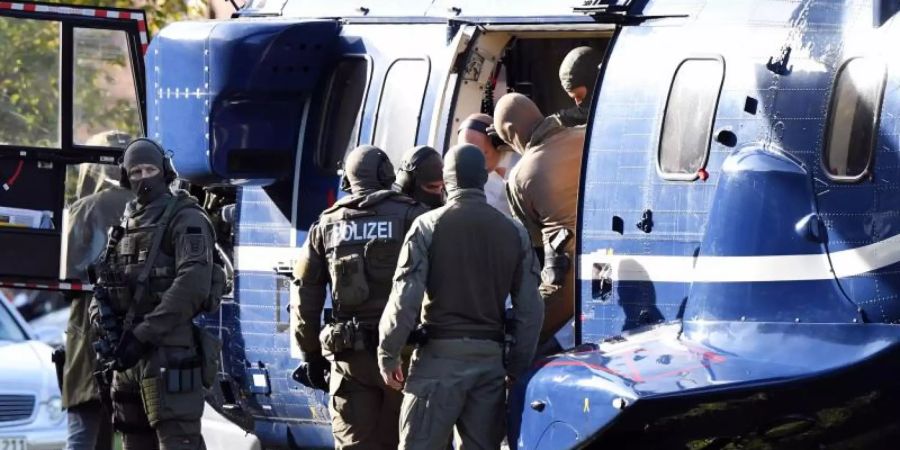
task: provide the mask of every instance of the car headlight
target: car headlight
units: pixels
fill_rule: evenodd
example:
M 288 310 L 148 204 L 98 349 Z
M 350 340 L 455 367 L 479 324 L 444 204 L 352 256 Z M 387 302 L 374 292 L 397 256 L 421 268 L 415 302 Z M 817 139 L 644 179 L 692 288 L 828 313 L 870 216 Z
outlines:
M 53 396 L 45 402 L 42 403 L 47 415 L 48 420 L 52 423 L 56 424 L 61 422 L 66 416 L 65 412 L 62 408 L 61 398 L 57 396 Z

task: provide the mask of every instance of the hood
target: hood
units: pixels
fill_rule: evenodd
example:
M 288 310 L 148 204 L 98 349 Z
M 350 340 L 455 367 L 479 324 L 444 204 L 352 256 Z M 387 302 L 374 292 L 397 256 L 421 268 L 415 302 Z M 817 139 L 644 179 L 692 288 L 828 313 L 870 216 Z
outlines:
M 52 348 L 38 341 L 28 341 L 13 343 L 6 341 L 0 341 L 0 390 L 33 393 L 39 397 L 44 388 L 51 380 L 53 388 L 58 390 L 54 379 L 55 371 L 51 361 Z
M 517 152 L 523 155 L 535 129 L 543 120 L 544 116 L 534 102 L 522 94 L 512 93 L 504 96 L 497 102 L 493 124 L 500 138 L 511 146 Z

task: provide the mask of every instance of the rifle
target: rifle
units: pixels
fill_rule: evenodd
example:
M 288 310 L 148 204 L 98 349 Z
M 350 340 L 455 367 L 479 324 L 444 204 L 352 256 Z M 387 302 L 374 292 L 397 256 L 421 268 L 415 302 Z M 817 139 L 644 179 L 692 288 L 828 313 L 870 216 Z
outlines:
M 123 326 L 122 319 L 111 306 L 108 288 L 123 285 L 126 281 L 111 269 L 109 260 L 120 240 L 124 235 L 124 229 L 120 226 L 111 226 L 107 234 L 107 244 L 98 261 L 90 266 L 88 270 L 89 278 L 94 287 L 94 298 L 98 306 L 98 318 L 100 334 L 93 346 L 97 356 L 97 367 L 93 374 L 96 383 L 100 392 L 101 401 L 104 405 L 111 406 L 111 389 L 115 350 L 123 335 Z

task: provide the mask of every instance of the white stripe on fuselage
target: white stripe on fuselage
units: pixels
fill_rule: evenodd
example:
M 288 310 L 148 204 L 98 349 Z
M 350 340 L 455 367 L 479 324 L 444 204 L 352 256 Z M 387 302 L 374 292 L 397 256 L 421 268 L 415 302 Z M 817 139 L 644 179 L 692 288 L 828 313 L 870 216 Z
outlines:
M 731 257 L 709 256 L 672 256 L 611 254 L 604 250 L 581 256 L 581 280 L 592 280 L 595 263 L 610 264 L 612 280 L 633 281 L 685 282 L 762 282 L 825 280 L 834 278 L 827 257 L 823 254 L 751 256 Z M 837 270 L 837 277 L 842 278 L 867 273 L 900 262 L 900 234 L 869 245 L 832 253 L 831 258 Z M 235 249 L 238 271 L 250 271 L 269 272 L 278 264 L 297 260 L 300 248 L 268 246 L 239 246 Z
M 612 280 L 633 281 L 685 282 L 760 282 L 825 280 L 834 278 L 827 256 L 823 254 L 751 256 L 731 257 L 709 256 L 667 256 L 612 254 L 607 249 L 581 256 L 580 279 L 592 280 L 595 264 L 610 264 Z M 869 245 L 832 253 L 831 257 L 838 278 L 849 277 L 873 271 L 900 262 L 900 234 Z
M 280 263 L 293 263 L 298 258 L 301 248 L 289 247 L 263 246 L 236 246 L 235 251 L 236 267 L 238 271 L 273 272 L 276 265 Z

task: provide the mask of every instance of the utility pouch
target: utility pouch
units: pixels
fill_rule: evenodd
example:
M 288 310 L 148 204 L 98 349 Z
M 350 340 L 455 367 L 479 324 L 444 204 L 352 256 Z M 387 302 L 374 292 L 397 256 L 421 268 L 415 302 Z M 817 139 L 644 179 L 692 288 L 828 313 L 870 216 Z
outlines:
M 332 287 L 332 297 L 334 302 L 342 308 L 359 306 L 368 298 L 369 292 L 369 288 L 365 274 L 365 266 L 363 257 L 358 254 L 351 254 L 343 257 L 329 260 L 329 269 L 331 277 Z
M 201 379 L 203 387 L 210 390 L 215 383 L 219 367 L 219 360 L 222 344 L 220 340 L 215 336 L 197 325 L 192 325 L 195 339 L 201 361 Z
M 353 350 L 359 351 L 366 350 L 374 351 L 377 350 L 378 342 L 377 326 L 369 323 L 362 323 L 354 321 L 352 324 L 355 329 L 353 345 Z
M 326 325 L 321 331 L 319 336 L 322 349 L 323 355 L 327 357 L 339 354 L 345 351 L 353 349 L 353 343 L 355 338 L 354 331 L 352 327 L 347 326 L 347 322 L 338 322 Z
M 160 420 L 159 416 L 160 408 L 160 379 L 157 377 L 149 377 L 141 380 L 141 395 L 144 409 L 149 422 L 150 426 L 155 426 Z
M 166 393 L 182 393 L 191 392 L 198 388 L 202 385 L 201 374 L 201 369 L 199 365 L 199 361 L 192 361 L 190 364 L 180 368 L 161 368 L 161 377 L 165 378 Z
M 188 421 L 199 420 L 202 415 L 204 404 L 204 391 L 202 387 L 200 359 L 197 355 L 178 355 L 178 353 L 192 353 L 177 349 L 163 348 L 160 352 L 160 360 L 159 377 L 146 377 L 141 382 L 141 394 L 143 399 L 145 411 L 152 427 L 160 421 Z
M 366 244 L 364 249 L 365 265 L 366 272 L 369 278 L 373 280 L 384 280 L 388 283 L 392 278 L 396 269 L 399 256 L 402 247 L 402 243 L 392 239 L 375 239 L 370 241 Z

